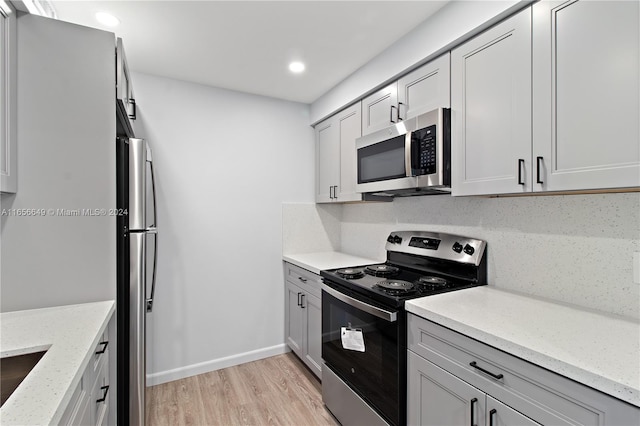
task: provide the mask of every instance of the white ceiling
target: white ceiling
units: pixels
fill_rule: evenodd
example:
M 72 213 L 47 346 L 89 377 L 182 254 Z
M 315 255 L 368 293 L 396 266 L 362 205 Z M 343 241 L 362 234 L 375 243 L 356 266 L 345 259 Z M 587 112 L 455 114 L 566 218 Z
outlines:
M 124 40 L 129 65 L 133 71 L 164 76 L 208 85 L 305 103 L 311 103 L 442 7 L 447 1 L 152 1 L 53 1 L 59 19 L 79 24 L 113 31 Z M 106 28 L 96 21 L 95 13 L 99 11 L 108 11 L 120 19 L 121 23 L 115 30 Z M 308 67 L 302 74 L 294 75 L 287 70 L 291 60 L 303 60 Z

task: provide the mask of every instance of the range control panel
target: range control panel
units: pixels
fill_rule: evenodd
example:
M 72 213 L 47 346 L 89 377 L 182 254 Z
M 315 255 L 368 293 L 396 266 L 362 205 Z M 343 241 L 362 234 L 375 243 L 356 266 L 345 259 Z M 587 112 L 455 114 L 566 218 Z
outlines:
M 397 231 L 390 234 L 387 238 L 386 250 L 437 258 L 479 265 L 486 247 L 485 241 L 457 235 L 444 233 L 436 233 L 424 231 Z
M 409 242 L 409 246 L 421 248 L 431 250 L 438 250 L 441 240 L 437 239 L 430 238 L 412 237 Z

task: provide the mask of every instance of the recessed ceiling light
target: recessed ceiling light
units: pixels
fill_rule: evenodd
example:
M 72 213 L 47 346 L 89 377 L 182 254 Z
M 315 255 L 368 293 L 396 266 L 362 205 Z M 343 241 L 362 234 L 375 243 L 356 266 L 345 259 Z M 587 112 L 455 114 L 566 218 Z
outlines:
M 305 66 L 304 63 L 295 61 L 297 62 L 291 62 L 289 65 L 289 70 L 294 73 L 300 73 L 304 71 L 305 70 Z
M 109 27 L 113 27 L 118 26 L 120 22 L 119 19 L 112 15 L 108 13 L 104 12 L 98 12 L 95 16 L 98 21 L 104 25 Z

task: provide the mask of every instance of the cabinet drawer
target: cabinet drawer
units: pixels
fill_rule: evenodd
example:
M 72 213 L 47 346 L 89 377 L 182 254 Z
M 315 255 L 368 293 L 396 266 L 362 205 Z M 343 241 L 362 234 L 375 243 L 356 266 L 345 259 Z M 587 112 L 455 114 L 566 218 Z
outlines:
M 314 273 L 289 263 L 285 262 L 285 279 L 298 286 L 309 293 L 318 297 L 321 297 L 321 288 L 322 280 L 320 276 Z
M 106 424 L 108 418 L 109 400 L 109 393 L 113 391 L 109 386 L 109 369 L 108 356 L 105 356 L 100 359 L 96 376 L 92 389 L 92 397 L 90 403 L 92 407 L 92 423 L 98 426 Z
M 575 424 L 592 425 L 615 424 L 622 425 L 640 421 L 640 410 L 631 405 L 516 357 L 410 313 L 408 317 L 408 348 L 412 351 L 506 404 L 543 424 Z
M 97 344 L 93 351 L 94 353 L 90 366 L 94 374 L 94 378 L 97 377 L 97 373 L 101 362 L 104 358 L 108 358 L 109 350 L 109 327 L 106 327 L 104 331 L 101 334 Z

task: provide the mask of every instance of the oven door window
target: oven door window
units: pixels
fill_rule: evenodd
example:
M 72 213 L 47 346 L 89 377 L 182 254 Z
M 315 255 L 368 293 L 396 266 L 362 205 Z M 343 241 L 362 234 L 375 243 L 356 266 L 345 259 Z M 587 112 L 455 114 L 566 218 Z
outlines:
M 352 306 L 323 291 L 322 296 L 322 356 L 326 364 L 368 403 L 392 424 L 398 424 L 400 399 L 399 386 L 399 331 L 401 319 L 391 322 L 386 321 Z M 341 334 L 343 327 L 362 331 L 364 342 L 364 352 L 343 348 Z
M 358 183 L 364 183 L 373 182 L 405 177 L 407 176 L 405 156 L 405 144 L 406 136 L 402 135 L 378 143 L 361 148 L 357 150 L 357 159 Z

